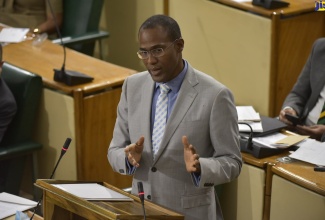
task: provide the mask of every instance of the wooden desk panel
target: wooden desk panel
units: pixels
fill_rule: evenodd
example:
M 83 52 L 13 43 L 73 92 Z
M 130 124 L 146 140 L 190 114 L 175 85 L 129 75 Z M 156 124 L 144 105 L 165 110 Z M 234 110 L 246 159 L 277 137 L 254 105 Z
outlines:
M 64 93 L 72 95 L 73 91 L 80 90 L 85 95 L 105 89 L 121 85 L 126 77 L 136 72 L 136 71 L 109 63 L 86 55 L 67 48 L 66 49 L 66 62 L 65 69 L 69 70 L 78 71 L 88 75 L 94 77 L 93 82 L 74 86 L 69 86 L 59 82 L 56 82 L 52 79 L 54 74 L 53 69 L 61 69 L 63 62 L 64 55 L 62 46 L 46 41 L 38 47 L 32 45 L 32 41 L 25 41 L 20 43 L 7 45 L 3 49 L 3 60 L 27 70 L 38 74 L 42 76 L 45 86 L 64 92 Z
M 317 172 L 313 171 L 314 165 L 305 162 L 299 161 L 295 161 L 295 162 L 284 164 L 286 163 L 276 163 L 272 168 L 272 172 L 275 174 L 292 182 L 303 187 L 323 196 L 325 196 L 325 173 L 323 172 Z
M 44 85 L 44 97 L 43 95 L 38 124 L 34 129 L 36 133 L 35 138 L 43 144 L 43 150 L 38 154 L 40 163 L 40 167 L 39 178 L 48 178 L 60 154 L 60 147 L 67 137 L 72 137 L 72 142 L 68 152 L 57 170 L 55 178 L 76 180 L 77 179 L 86 180 L 105 181 L 121 188 L 128 187 L 131 185 L 131 178 L 120 175 L 113 172 L 109 165 L 107 158 L 107 151 L 112 135 L 116 117 L 117 106 L 121 92 L 121 86 L 127 76 L 136 73 L 136 71 L 109 63 L 77 52 L 67 48 L 66 51 L 66 69 L 77 71 L 88 75 L 95 78 L 92 82 L 74 86 L 68 86 L 64 84 L 53 80 L 54 73 L 53 68 L 61 69 L 63 61 L 63 48 L 59 45 L 54 44 L 49 41 L 45 41 L 42 45 L 37 47 L 33 46 L 31 41 L 25 41 L 20 43 L 7 45 L 3 49 L 3 56 L 4 60 L 19 67 L 35 73 L 42 77 Z
M 273 117 L 278 115 L 284 99 L 292 88 L 306 61 L 314 41 L 321 37 L 325 37 L 325 13 L 314 11 L 315 5 L 313 0 L 288 0 L 291 6 L 274 10 L 269 10 L 253 5 L 250 1 L 242 2 L 231 0 L 216 0 L 212 1 L 202 0 L 179 0 L 169 2 L 170 13 L 181 25 L 184 38 L 188 45 L 184 51 L 184 57 L 194 66 L 212 76 L 232 90 L 237 105 L 252 105 L 261 114 Z M 185 4 L 188 10 L 181 10 Z
M 86 182 L 45 180 L 37 180 L 36 185 L 43 190 L 44 196 L 44 219 L 61 220 L 102 219 L 104 220 L 109 219 L 114 220 L 121 219 L 128 220 L 126 219 L 139 220 L 143 219 L 143 212 L 141 203 L 138 197 L 123 191 L 111 185 L 104 182 L 97 182 L 100 184 L 108 188 L 133 199 L 133 201 L 89 201 L 76 196 L 62 190 L 52 185 L 53 184 L 63 184 L 84 183 Z M 180 220 L 184 219 L 184 216 L 178 213 L 162 207 L 145 199 L 146 219 L 157 220 L 161 219 L 168 220 Z
M 315 172 L 313 169 L 314 165 L 299 161 L 286 164 L 282 163 L 275 164 L 272 168 L 273 175 L 272 182 L 272 190 L 270 208 L 270 220 L 285 219 L 291 219 L 302 220 L 306 219 L 321 220 L 325 218 L 325 172 Z

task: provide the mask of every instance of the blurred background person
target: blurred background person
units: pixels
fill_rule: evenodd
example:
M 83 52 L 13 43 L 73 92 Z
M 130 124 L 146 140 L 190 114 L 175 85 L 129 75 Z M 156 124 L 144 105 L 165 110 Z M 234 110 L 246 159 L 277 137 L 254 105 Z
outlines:
M 0 0 L 0 23 L 13 27 L 24 28 L 29 28 L 31 32 L 39 34 L 46 33 L 50 35 L 56 33 L 56 29 L 51 10 L 48 4 L 48 0 Z M 62 23 L 63 17 L 63 9 L 62 4 L 63 0 L 49 0 L 53 9 L 56 19 L 58 25 L 60 28 Z
M 279 115 L 279 119 L 289 125 L 293 126 L 292 129 L 296 132 L 302 135 L 307 135 L 317 140 L 324 140 L 325 128 L 325 57 L 325 38 L 316 39 L 308 59 L 293 88 L 286 98 Z M 297 117 L 298 123 L 296 126 L 286 118 L 285 114 L 289 114 Z

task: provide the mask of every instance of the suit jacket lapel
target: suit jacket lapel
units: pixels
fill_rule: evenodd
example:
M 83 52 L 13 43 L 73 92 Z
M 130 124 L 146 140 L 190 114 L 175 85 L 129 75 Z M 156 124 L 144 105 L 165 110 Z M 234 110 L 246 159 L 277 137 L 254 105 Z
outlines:
M 150 75 L 149 73 L 148 76 L 146 80 L 143 84 L 143 86 L 141 92 L 142 99 L 141 100 L 140 107 L 142 110 L 143 114 L 141 114 L 141 119 L 139 123 L 141 124 L 141 130 L 144 131 L 144 135 L 145 139 L 144 146 L 146 148 L 143 150 L 149 153 L 143 154 L 143 157 L 147 157 L 143 160 L 146 161 L 153 161 L 153 158 L 152 153 L 153 155 L 152 149 L 151 134 L 150 130 L 151 122 L 151 112 L 152 98 L 155 84 Z M 151 166 L 152 162 L 148 165 Z
M 197 79 L 194 70 L 189 64 L 188 69 L 188 70 L 182 84 L 175 104 L 171 114 L 166 125 L 164 137 L 163 138 L 159 149 L 155 158 L 154 164 L 155 163 L 156 163 L 160 156 L 167 146 L 172 136 L 188 110 L 195 99 L 198 93 L 194 86 L 198 84 L 198 80 Z

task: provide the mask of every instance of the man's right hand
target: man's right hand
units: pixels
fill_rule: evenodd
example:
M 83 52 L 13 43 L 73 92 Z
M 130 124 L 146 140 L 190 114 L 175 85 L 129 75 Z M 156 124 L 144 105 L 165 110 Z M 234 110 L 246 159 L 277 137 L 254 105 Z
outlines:
M 143 150 L 144 137 L 142 135 L 137 142 L 129 145 L 124 149 L 125 155 L 126 153 L 126 158 L 128 159 L 129 163 L 136 167 L 138 167 L 140 166 L 139 162 L 141 158 Z

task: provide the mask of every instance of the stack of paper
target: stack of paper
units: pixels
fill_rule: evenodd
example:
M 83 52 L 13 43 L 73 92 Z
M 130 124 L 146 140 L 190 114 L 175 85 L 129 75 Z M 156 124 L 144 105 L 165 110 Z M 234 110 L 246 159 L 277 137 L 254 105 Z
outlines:
M 253 140 L 254 144 L 264 147 L 275 148 L 287 148 L 291 146 L 295 145 L 308 138 L 308 136 L 296 135 L 288 135 L 281 133 L 277 132 L 272 134 L 261 137 L 254 137 Z
M 25 37 L 29 30 L 28 28 L 11 28 L 7 27 L 9 28 L 3 28 L 0 33 L 0 42 L 15 43 L 17 43 L 22 41 L 26 38 Z
M 0 219 L 13 215 L 17 212 L 15 211 L 24 211 L 32 208 L 36 206 L 37 204 L 37 202 L 30 200 L 17 196 L 5 192 L 1 192 L 3 193 L 0 193 Z
M 53 186 L 57 187 L 63 190 L 81 198 L 88 200 L 97 200 L 118 201 L 133 201 L 133 199 L 106 187 L 96 183 L 82 183 L 80 184 L 53 184 Z
M 292 158 L 310 163 L 312 164 L 325 166 L 325 142 L 320 142 L 309 138 L 299 144 L 299 149 L 298 149 L 290 155 L 288 155 Z
M 250 127 L 245 124 L 239 124 L 241 123 L 245 123 L 249 124 L 252 128 L 253 132 L 263 132 L 263 129 L 260 115 L 256 112 L 252 106 L 236 106 L 238 117 L 239 127 L 239 131 L 242 132 L 251 132 L 251 131 Z

